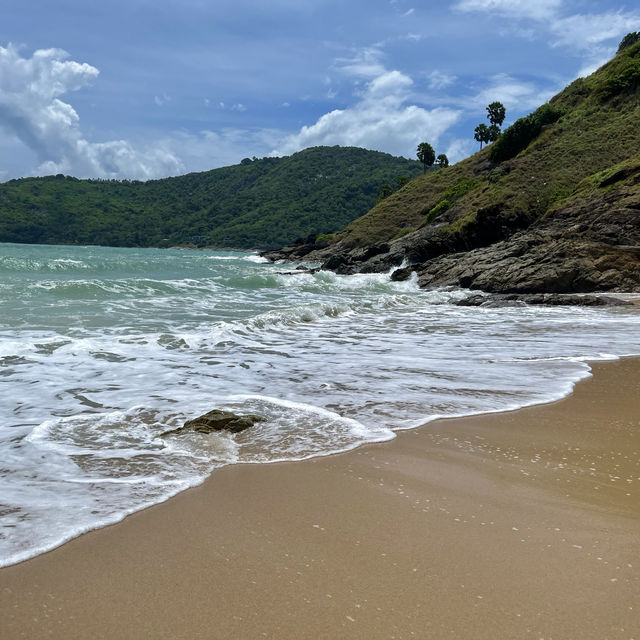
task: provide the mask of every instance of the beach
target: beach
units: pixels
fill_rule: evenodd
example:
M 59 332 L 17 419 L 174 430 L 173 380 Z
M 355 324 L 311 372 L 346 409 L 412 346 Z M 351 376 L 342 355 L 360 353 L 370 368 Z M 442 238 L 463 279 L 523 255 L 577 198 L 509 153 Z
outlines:
M 76 538 L 58 549 L 0 571 L 0 638 L 21 638 L 545 638 L 640 638 L 640 359 L 593 363 L 593 376 L 577 384 L 573 394 L 557 402 L 503 413 L 435 421 L 386 443 L 366 445 L 346 453 L 299 462 L 232 466 L 217 470 L 203 484 L 113 525 Z

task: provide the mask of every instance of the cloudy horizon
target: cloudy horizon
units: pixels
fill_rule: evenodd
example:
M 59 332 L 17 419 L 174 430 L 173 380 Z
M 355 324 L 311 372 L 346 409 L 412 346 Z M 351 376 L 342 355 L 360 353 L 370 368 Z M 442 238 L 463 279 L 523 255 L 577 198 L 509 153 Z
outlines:
M 613 55 L 622 36 L 640 28 L 640 12 L 627 3 L 582 0 L 459 0 L 425 8 L 409 0 L 339 3 L 334 0 L 276 0 L 267 7 L 252 0 L 113 1 L 108 8 L 64 0 L 54 6 L 41 0 L 28 3 L 9 0 L 0 34 L 0 179 L 59 173 L 87 177 L 147 179 L 210 169 L 239 162 L 245 156 L 285 155 L 315 145 L 358 146 L 414 158 L 416 145 L 424 139 L 455 162 L 478 150 L 472 130 L 485 119 L 485 105 L 496 99 L 506 104 L 508 124 L 535 108 L 577 77 L 589 74 Z

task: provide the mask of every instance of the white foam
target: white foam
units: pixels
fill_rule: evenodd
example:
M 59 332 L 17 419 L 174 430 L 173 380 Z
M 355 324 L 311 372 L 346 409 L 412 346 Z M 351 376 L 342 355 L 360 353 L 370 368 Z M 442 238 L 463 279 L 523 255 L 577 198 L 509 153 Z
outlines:
M 0 454 L 3 458 L 3 519 L 11 536 L 0 540 L 0 562 L 6 564 L 35 555 L 87 530 L 110 523 L 201 481 L 215 468 L 225 464 L 303 459 L 393 437 L 393 430 L 413 427 L 435 418 L 513 409 L 562 397 L 589 371 L 587 361 L 640 352 L 640 315 L 636 307 L 609 309 L 518 307 L 459 307 L 452 304 L 468 294 L 458 290 L 419 291 L 415 275 L 405 282 L 391 282 L 390 273 L 343 276 L 327 272 L 280 274 L 280 267 L 255 261 L 256 255 L 224 254 L 209 259 L 206 253 L 64 248 L 64 259 L 79 260 L 90 267 L 55 278 L 49 265 L 63 248 L 37 248 L 43 257 L 29 263 L 28 276 L 21 280 L 20 270 L 0 274 L 0 288 L 10 286 L 12 301 L 0 310 L 0 353 L 3 378 L 0 392 Z M 267 420 L 242 433 L 231 436 L 192 434 L 159 438 L 159 434 L 215 407 L 264 415 Z
M 249 262 L 252 262 L 258 264 L 262 264 L 267 263 L 270 261 L 268 259 L 262 256 L 258 255 L 249 255 L 243 258 L 243 259 Z

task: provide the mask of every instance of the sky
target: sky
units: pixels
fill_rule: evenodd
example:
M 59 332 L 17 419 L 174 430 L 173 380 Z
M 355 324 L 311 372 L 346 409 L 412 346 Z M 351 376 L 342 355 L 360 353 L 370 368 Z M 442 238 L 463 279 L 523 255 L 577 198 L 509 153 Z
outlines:
M 418 142 L 427 141 L 454 163 L 477 150 L 473 129 L 486 119 L 485 105 L 497 99 L 507 108 L 506 125 L 533 110 L 577 77 L 589 74 L 613 55 L 623 35 L 640 29 L 640 9 L 635 1 L 597 0 L 109 0 L 3 0 L 3 18 L 0 24 L 0 179 L 61 173 L 81 177 L 150 179 L 236 164 L 244 157 L 286 155 L 316 145 L 358 146 L 413 158 Z

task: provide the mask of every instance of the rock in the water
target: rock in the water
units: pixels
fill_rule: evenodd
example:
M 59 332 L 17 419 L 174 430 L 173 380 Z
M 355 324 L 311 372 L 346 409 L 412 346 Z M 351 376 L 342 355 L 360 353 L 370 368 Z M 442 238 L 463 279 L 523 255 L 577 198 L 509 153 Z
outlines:
M 246 415 L 238 415 L 229 411 L 215 409 L 203 415 L 184 423 L 182 427 L 164 432 L 161 436 L 178 434 L 187 431 L 193 431 L 206 434 L 213 432 L 226 430 L 235 433 L 243 431 L 251 427 L 256 423 L 264 420 L 262 416 L 248 414 Z
M 496 294 L 490 295 L 474 294 L 456 302 L 456 306 L 476 306 L 493 307 L 512 306 L 522 304 L 556 306 L 631 306 L 633 302 L 612 296 L 591 294 L 568 294 L 545 293 L 541 294 Z
M 401 268 L 394 270 L 391 274 L 390 279 L 393 281 L 405 281 L 410 278 L 414 271 L 414 266 L 409 266 L 407 267 Z

